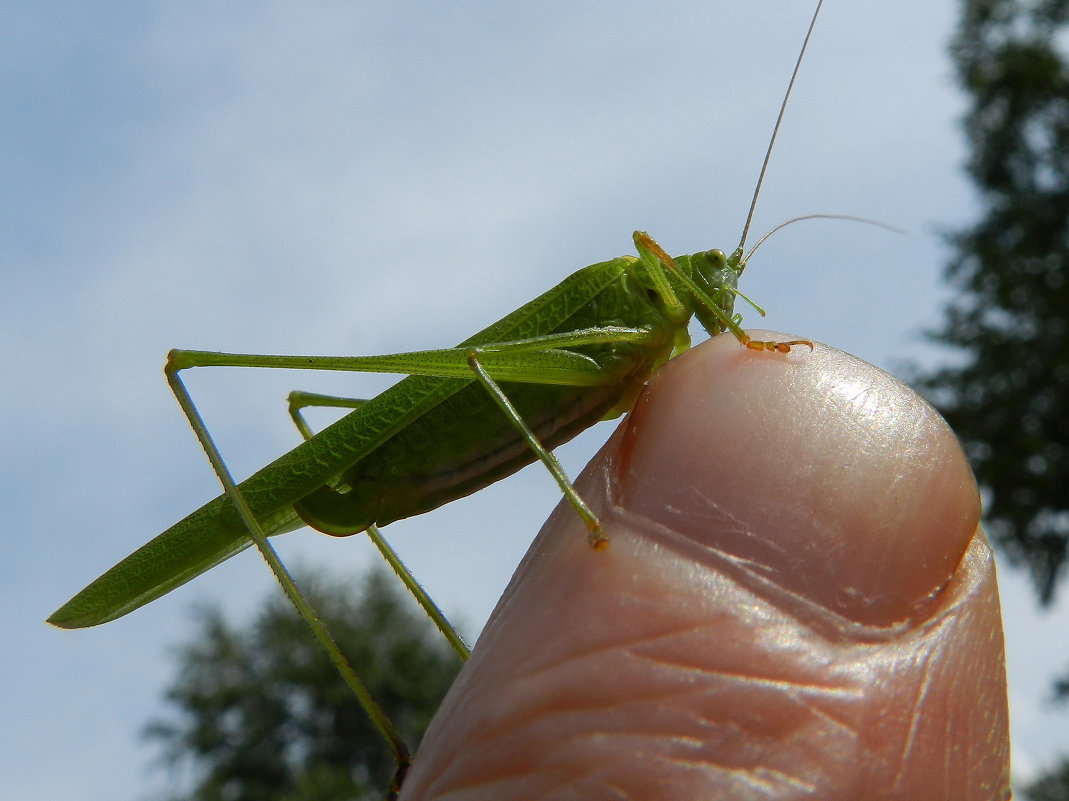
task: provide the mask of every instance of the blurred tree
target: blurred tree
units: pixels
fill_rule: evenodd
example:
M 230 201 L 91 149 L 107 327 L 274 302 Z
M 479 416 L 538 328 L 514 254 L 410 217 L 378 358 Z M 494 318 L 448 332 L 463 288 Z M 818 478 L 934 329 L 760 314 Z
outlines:
M 1023 793 L 1025 801 L 1069 801 L 1069 759 L 1063 759 L 1058 765 L 1025 787 Z
M 951 237 L 955 252 L 947 269 L 948 281 L 960 291 L 932 339 L 957 350 L 958 364 L 918 377 L 917 385 L 928 393 L 961 438 L 985 495 L 985 523 L 991 536 L 1013 562 L 1030 570 L 1041 603 L 1049 604 L 1065 571 L 1069 530 L 1069 324 L 1069 77 L 1064 50 L 1068 41 L 1069 0 L 962 0 L 960 23 L 951 48 L 959 79 L 971 102 L 964 122 L 971 153 L 967 169 L 979 191 L 983 212 L 979 222 Z M 1062 760 L 1022 790 L 1027 801 L 1069 801 L 1069 760 Z M 1069 695 L 1069 675 L 1055 686 L 1061 696 Z
M 199 609 L 197 638 L 178 649 L 178 674 L 166 694 L 172 716 L 149 723 L 144 736 L 163 744 L 165 762 L 173 768 L 192 767 L 194 790 L 172 798 L 192 801 L 342 801 L 382 797 L 395 768 L 387 748 L 347 686 L 282 593 L 271 598 L 248 628 L 231 627 L 217 607 Z M 373 571 L 366 580 L 354 582 L 303 575 L 298 582 L 371 692 L 412 747 L 418 742 L 459 668 L 459 659 L 388 574 Z
M 983 489 L 988 531 L 1013 562 L 1029 568 L 1042 603 L 1049 603 L 1064 572 L 1069 538 L 1069 257 L 1069 72 L 1060 49 L 1066 47 L 1069 0 L 963 0 L 961 22 L 951 48 L 958 75 L 972 102 L 964 121 L 971 152 L 967 170 L 979 190 L 984 211 L 981 221 L 951 238 L 956 251 L 947 270 L 948 280 L 961 291 L 932 339 L 958 350 L 959 364 L 919 377 L 918 386 L 927 392 L 960 436 Z

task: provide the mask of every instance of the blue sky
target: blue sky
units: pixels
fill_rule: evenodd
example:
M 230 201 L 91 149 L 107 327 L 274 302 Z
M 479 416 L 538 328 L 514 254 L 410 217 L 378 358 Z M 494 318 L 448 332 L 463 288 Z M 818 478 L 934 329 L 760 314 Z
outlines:
M 139 729 L 156 713 L 171 669 L 168 648 L 191 634 L 189 610 L 197 599 L 217 599 L 236 617 L 249 614 L 273 583 L 255 555 L 248 553 L 148 608 L 104 628 L 74 633 L 51 630 L 41 621 L 75 590 L 218 490 L 161 377 L 164 354 L 172 347 L 291 353 L 373 353 L 451 345 L 589 263 L 631 251 L 630 231 L 643 227 L 674 253 L 735 246 L 781 95 L 812 9 L 809 2 L 569 2 L 530 4 L 449 3 L 7 4 L 1 11 L 0 136 L 0 337 L 5 403 L 0 489 L 8 553 L 2 564 L 5 722 L 0 731 L 0 791 L 21 800 L 151 798 L 168 778 L 147 768 L 157 753 L 137 740 Z M 940 283 L 941 232 L 969 220 L 977 209 L 961 171 L 963 147 L 956 121 L 963 108 L 944 50 L 954 22 L 952 3 L 829 0 L 787 114 L 754 224 L 756 234 L 796 215 L 827 211 L 874 217 L 907 230 L 906 236 L 844 222 L 799 223 L 774 237 L 751 262 L 742 288 L 769 310 L 767 325 L 827 342 L 891 370 L 944 358 L 920 339 L 949 296 Z M 475 634 L 558 494 L 545 472 L 531 469 L 483 493 L 387 530 L 395 545 L 441 604 Z M 297 442 L 284 413 L 284 395 L 295 386 L 367 397 L 392 378 L 201 370 L 189 382 L 236 473 L 244 475 Z M 1042 709 L 1051 674 L 1069 663 L 1067 604 L 1039 616 L 1022 575 L 1003 568 L 1016 764 L 1022 775 L 1069 747 L 1069 717 Z M 303 532 L 281 540 L 283 558 L 358 574 L 373 560 L 367 545 Z M 607 435 L 602 425 L 560 452 L 573 475 Z

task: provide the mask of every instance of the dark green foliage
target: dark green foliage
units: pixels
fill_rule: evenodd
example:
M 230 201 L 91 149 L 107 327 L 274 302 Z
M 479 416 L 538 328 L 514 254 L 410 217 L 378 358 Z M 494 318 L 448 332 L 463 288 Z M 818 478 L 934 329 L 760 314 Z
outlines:
M 1046 773 L 1025 787 L 1023 791 L 1023 801 L 1069 801 L 1069 759 L 1064 759 Z
M 279 593 L 268 601 L 248 628 L 232 627 L 216 607 L 198 611 L 199 635 L 178 650 L 178 675 L 166 695 L 173 714 L 146 727 L 145 736 L 163 744 L 166 761 L 175 767 L 191 767 L 196 787 L 181 799 L 196 801 L 339 801 L 381 797 L 395 768 L 387 747 L 348 688 L 287 600 Z M 302 576 L 298 582 L 378 702 L 413 747 L 417 743 L 459 668 L 459 660 L 409 598 L 401 595 L 392 576 L 377 572 L 355 583 Z
M 1064 50 L 1069 42 L 1069 0 L 963 0 L 961 22 L 952 50 L 960 80 L 972 102 L 964 124 L 971 149 L 968 170 L 981 196 L 983 218 L 952 238 L 956 251 L 946 274 L 961 292 L 932 338 L 959 351 L 957 365 L 919 378 L 918 385 L 927 391 L 962 439 L 985 494 L 985 519 L 990 533 L 1012 560 L 1030 569 L 1042 602 L 1049 603 L 1064 569 L 1069 539 L 1069 76 Z

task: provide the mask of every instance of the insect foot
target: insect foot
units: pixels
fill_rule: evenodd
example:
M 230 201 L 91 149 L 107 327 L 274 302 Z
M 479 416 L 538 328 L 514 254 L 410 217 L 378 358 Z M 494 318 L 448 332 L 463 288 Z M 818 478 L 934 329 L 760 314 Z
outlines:
M 744 339 L 740 340 L 741 344 L 750 349 L 761 351 L 773 351 L 783 353 L 790 352 L 793 346 L 799 346 L 804 345 L 809 347 L 811 351 L 814 349 L 814 343 L 808 340 L 794 340 L 786 342 L 761 341 L 753 340 L 748 337 Z

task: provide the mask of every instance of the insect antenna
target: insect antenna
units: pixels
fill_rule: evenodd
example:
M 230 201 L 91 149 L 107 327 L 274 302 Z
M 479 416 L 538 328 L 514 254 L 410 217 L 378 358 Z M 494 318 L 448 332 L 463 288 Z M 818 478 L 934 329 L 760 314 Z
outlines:
M 774 234 L 786 226 L 797 222 L 816 219 L 822 219 L 843 220 L 876 226 L 893 233 L 905 235 L 905 230 L 874 219 L 848 214 L 812 213 L 791 218 L 778 224 L 761 236 L 757 242 L 744 256 L 739 263 L 740 267 L 744 266 L 760 246 Z M 747 300 L 741 293 L 735 293 Z M 752 301 L 748 301 L 753 305 Z
M 783 120 L 787 104 L 790 97 L 821 8 L 824 0 L 819 0 L 815 10 L 798 56 L 778 113 L 759 174 L 753 195 L 745 221 L 736 254 L 741 257 L 761 189 L 767 170 L 774 145 Z M 745 259 L 740 264 L 745 265 Z

